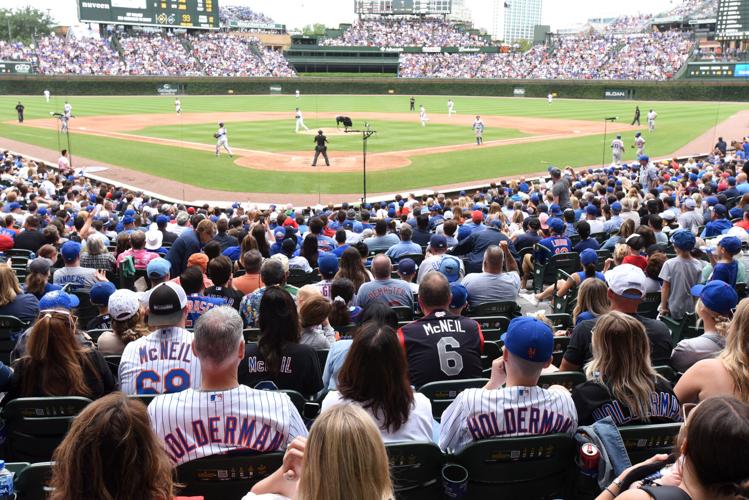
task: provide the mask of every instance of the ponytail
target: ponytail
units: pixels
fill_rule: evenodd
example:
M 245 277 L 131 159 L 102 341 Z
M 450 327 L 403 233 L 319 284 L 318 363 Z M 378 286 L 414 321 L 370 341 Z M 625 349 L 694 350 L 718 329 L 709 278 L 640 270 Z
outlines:
M 585 266 L 585 270 L 584 270 L 586 279 L 587 278 L 595 278 L 596 276 L 596 263 L 592 263 Z

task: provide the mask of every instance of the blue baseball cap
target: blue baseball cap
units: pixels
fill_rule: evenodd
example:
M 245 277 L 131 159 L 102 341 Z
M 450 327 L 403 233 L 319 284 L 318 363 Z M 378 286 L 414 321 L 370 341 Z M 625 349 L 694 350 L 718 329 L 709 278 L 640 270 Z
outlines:
M 443 274 L 447 279 L 449 283 L 457 282 L 460 278 L 460 263 L 457 258 L 449 256 L 445 256 L 441 261 L 439 267 L 439 272 Z
M 560 216 L 562 213 L 561 207 L 557 204 L 553 204 L 549 207 L 549 211 L 551 215 L 556 216 Z
M 451 297 L 451 301 L 449 305 L 449 309 L 457 309 L 463 307 L 467 303 L 468 297 L 468 292 L 465 286 L 457 282 L 455 282 L 450 284 Z
M 671 237 L 671 241 L 674 247 L 682 250 L 691 251 L 694 247 L 696 243 L 696 239 L 694 235 L 690 230 L 681 229 L 672 233 Z
M 169 220 L 168 216 L 161 214 L 163 215 L 158 215 L 155 220 L 157 225 L 158 226 L 162 226 L 167 224 Z
M 39 302 L 39 310 L 41 311 L 55 309 L 63 309 L 70 310 L 79 306 L 80 302 L 77 296 L 69 294 L 62 290 L 58 290 L 49 292 L 43 296 Z
M 398 267 L 397 271 L 399 275 L 404 276 L 408 276 L 413 274 L 416 272 L 417 268 L 416 262 L 410 258 L 403 258 L 398 263 Z
M 731 219 L 739 219 L 743 218 L 744 210 L 739 207 L 735 207 L 729 210 L 729 215 Z
M 649 156 L 647 155 L 640 155 L 638 158 L 639 161 L 649 161 Z
M 738 302 L 738 296 L 736 291 L 728 284 L 719 280 L 714 280 L 702 285 L 696 285 L 691 288 L 691 294 L 695 297 L 699 297 L 702 302 L 708 309 L 724 315 L 731 315 Z
M 321 253 L 318 258 L 318 268 L 320 273 L 323 278 L 330 279 L 338 272 L 339 268 L 338 259 L 334 254 L 325 252 L 327 253 Z
M 553 352 L 554 342 L 552 330 L 547 324 L 535 318 L 529 317 L 519 317 L 512 320 L 509 325 L 506 333 L 501 336 L 504 346 L 514 355 L 531 362 L 546 363 L 551 359 Z
M 46 207 L 42 207 L 37 210 L 37 214 L 41 216 L 46 216 L 48 213 L 48 211 Z
M 742 244 L 740 239 L 734 236 L 725 236 L 718 242 L 718 246 L 722 247 L 728 252 L 733 255 L 738 254 L 741 250 Z
M 447 248 L 447 241 L 445 235 L 436 234 L 431 236 L 429 244 L 429 248 L 443 249 Z
M 125 225 L 133 224 L 135 221 L 135 219 L 131 216 L 124 216 L 122 220 L 122 224 Z
M 616 213 L 617 214 L 621 212 L 622 208 L 622 207 L 621 203 L 617 202 L 613 202 L 610 207 L 612 212 Z
M 595 205 L 591 204 L 588 204 L 585 208 L 586 215 L 587 214 L 595 216 L 598 216 L 598 209 Z
M 171 267 L 171 263 L 167 260 L 163 258 L 156 258 L 149 262 L 146 269 L 147 273 L 150 278 L 162 278 L 167 275 L 170 271 Z
M 598 259 L 598 255 L 597 255 L 596 251 L 590 248 L 587 248 L 581 252 L 579 257 L 582 265 L 585 266 L 596 263 Z
M 720 216 L 724 218 L 727 213 L 727 210 L 725 206 L 725 205 L 719 203 L 713 206 L 713 212 Z
M 707 202 L 708 206 L 713 206 L 717 204 L 718 204 L 719 201 L 717 197 L 713 196 L 708 196 L 705 201 Z
M 132 209 L 128 209 L 124 211 L 123 215 L 126 216 L 134 216 L 136 212 Z
M 11 211 L 16 209 L 20 209 L 21 207 L 20 203 L 16 202 L 12 202 L 8 204 L 8 210 Z
M 565 231 L 566 227 L 565 223 L 561 219 L 557 218 L 550 218 L 547 223 L 552 232 L 558 233 L 562 233 Z
M 70 262 L 75 261 L 79 257 L 81 249 L 81 244 L 77 242 L 73 241 L 66 241 L 62 246 L 60 252 L 62 256 L 64 261 Z
M 110 297 L 116 290 L 115 284 L 108 282 L 98 282 L 93 285 L 90 290 L 90 302 L 95 305 L 102 306 L 107 305 Z

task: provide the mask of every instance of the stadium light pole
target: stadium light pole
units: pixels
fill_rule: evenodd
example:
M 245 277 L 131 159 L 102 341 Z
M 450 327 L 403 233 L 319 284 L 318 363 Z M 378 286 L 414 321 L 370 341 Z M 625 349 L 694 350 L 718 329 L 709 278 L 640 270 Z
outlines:
M 344 133 L 361 133 L 362 137 L 363 147 L 363 189 L 362 204 L 366 203 L 366 195 L 367 191 L 366 182 L 366 169 L 367 159 L 368 139 L 377 132 L 375 130 L 371 130 L 369 124 L 365 121 L 363 130 L 352 130 L 350 129 L 344 130 Z

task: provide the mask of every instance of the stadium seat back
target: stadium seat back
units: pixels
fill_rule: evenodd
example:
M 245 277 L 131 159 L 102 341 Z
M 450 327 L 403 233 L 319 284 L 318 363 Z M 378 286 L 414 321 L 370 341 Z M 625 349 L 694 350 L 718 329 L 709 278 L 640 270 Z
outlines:
M 79 328 L 84 329 L 89 322 L 98 315 L 98 310 L 97 306 L 93 305 L 90 300 L 90 296 L 89 292 L 75 291 L 72 293 L 79 299 L 80 303 L 77 309 L 78 324 Z
M 587 380 L 584 373 L 577 371 L 558 371 L 558 372 L 546 374 L 542 374 L 539 378 L 538 385 L 539 386 L 545 389 L 553 385 L 560 385 L 570 390 L 579 384 L 583 383 Z
M 120 284 L 119 288 L 128 289 L 136 292 L 135 283 L 141 278 L 143 278 L 147 284 L 150 290 L 151 282 L 146 269 L 136 269 L 134 275 L 129 277 L 120 276 Z
M 423 254 L 408 254 L 400 256 L 396 259 L 395 260 L 396 263 L 399 262 L 404 259 L 409 258 L 413 260 L 418 265 L 419 265 L 423 262 L 424 258 L 425 258 Z
M 15 316 L 0 316 L 0 361 L 7 365 L 10 365 L 10 354 L 14 348 L 16 343 L 16 336 L 27 328 L 28 325 Z
M 121 360 L 121 355 L 105 355 L 104 358 L 114 377 L 117 379 L 119 375 L 119 367 Z
M 300 287 L 316 282 L 320 280 L 318 274 L 314 272 L 308 273 L 300 269 L 289 269 L 289 275 L 287 279 L 288 284 L 299 288 Z
M 669 423 L 667 424 L 655 424 L 620 427 L 619 430 L 630 460 L 634 464 L 641 462 L 651 457 L 656 454 L 664 453 L 668 454 L 672 452 L 682 423 Z
M 11 459 L 18 461 L 41 462 L 51 460 L 53 452 L 65 436 L 74 417 L 92 401 L 87 397 L 62 397 L 20 398 L 10 401 L 4 409 L 2 413 L 6 426 L 6 455 Z
M 16 496 L 16 500 L 46 500 L 52 490 L 47 486 L 51 478 L 53 462 L 46 461 L 44 462 L 34 463 L 24 468 L 16 474 L 14 481 L 14 485 Z
M 244 328 L 243 333 L 245 342 L 258 342 L 260 335 L 260 328 Z
M 444 463 L 445 458 L 438 446 L 430 442 L 410 442 L 402 443 L 386 444 L 386 450 L 389 458 L 390 468 L 396 499 L 401 500 L 429 500 L 442 497 L 441 469 Z
M 494 439 L 474 442 L 454 457 L 456 461 L 467 469 L 469 477 L 468 499 L 502 498 L 535 499 L 567 498 L 575 468 L 574 462 L 575 448 L 574 440 L 570 436 L 559 434 L 552 435 Z
M 477 322 L 483 331 L 490 330 L 497 330 L 502 332 L 506 331 L 510 321 L 509 317 L 501 315 L 493 315 L 483 316 L 477 315 L 470 318 Z
M 514 301 L 499 301 L 497 302 L 490 302 L 471 307 L 471 308 L 468 314 L 469 317 L 478 316 L 503 316 L 511 318 L 516 317 L 521 315 L 520 306 Z
M 648 318 L 656 319 L 658 314 L 658 308 L 660 304 L 661 300 L 661 292 L 652 292 L 645 295 L 642 300 L 638 306 L 637 313 Z
M 247 494 L 256 483 L 272 474 L 282 463 L 284 453 L 276 452 L 275 453 L 246 455 L 214 455 L 185 463 L 177 467 L 178 481 L 186 486 L 179 493 L 183 496 L 202 496 L 206 500 L 221 500 L 238 499 Z
M 434 420 L 439 421 L 444 411 L 464 389 L 484 387 L 489 380 L 485 378 L 476 378 L 474 379 L 466 379 L 430 382 L 420 387 L 417 391 L 423 394 L 431 401 Z
M 484 341 L 483 352 L 481 357 L 482 363 L 482 368 L 484 369 L 486 375 L 486 370 L 491 370 L 492 362 L 496 359 L 502 356 L 502 351 L 501 342 Z
M 134 400 L 139 401 L 145 405 L 147 407 L 153 400 L 158 395 L 156 394 L 139 394 L 135 395 L 128 395 L 128 398 Z
M 89 329 L 91 330 L 86 330 L 86 334 L 91 338 L 94 343 L 97 343 L 100 336 L 104 333 L 108 331 L 111 331 L 111 329 Z
M 414 312 L 412 308 L 403 306 L 396 306 L 391 308 L 395 313 L 397 317 L 398 321 L 412 321 L 414 317 Z

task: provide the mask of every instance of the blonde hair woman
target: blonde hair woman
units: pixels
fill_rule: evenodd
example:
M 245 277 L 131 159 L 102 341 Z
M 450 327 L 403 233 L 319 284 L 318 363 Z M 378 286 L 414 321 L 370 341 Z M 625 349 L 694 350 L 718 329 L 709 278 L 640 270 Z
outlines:
M 371 417 L 357 405 L 336 405 L 322 413 L 315 422 L 307 439 L 296 438 L 286 450 L 281 468 L 253 487 L 251 492 L 242 500 L 288 498 L 298 500 L 387 500 L 394 497 L 389 471 L 388 459 L 380 433 Z
M 0 265 L 0 315 L 7 316 L 14 316 L 25 322 L 31 322 L 37 317 L 39 310 L 39 301 L 32 293 L 23 293 L 15 273 L 8 264 L 4 263 Z
M 698 402 L 712 396 L 731 395 L 744 402 L 749 404 L 749 299 L 744 299 L 738 305 L 726 337 L 726 345 L 719 357 L 699 361 L 689 368 L 676 385 L 675 392 L 684 403 Z
M 578 290 L 576 304 L 573 310 L 573 324 L 576 325 L 581 321 L 593 319 L 610 311 L 610 304 L 607 295 L 608 288 L 605 282 L 598 279 L 587 279 L 583 280 Z
M 592 346 L 593 360 L 584 368 L 588 381 L 574 388 L 572 397 L 577 409 L 579 425 L 589 425 L 608 416 L 619 426 L 648 423 L 664 423 L 680 421 L 680 405 L 667 380 L 657 374 L 651 366 L 649 341 L 642 323 L 627 314 L 613 311 L 600 317 L 592 331 Z

